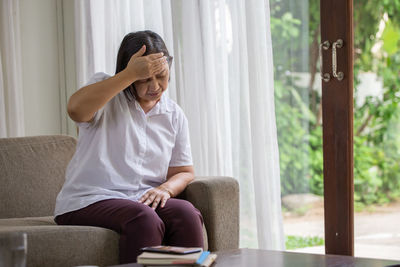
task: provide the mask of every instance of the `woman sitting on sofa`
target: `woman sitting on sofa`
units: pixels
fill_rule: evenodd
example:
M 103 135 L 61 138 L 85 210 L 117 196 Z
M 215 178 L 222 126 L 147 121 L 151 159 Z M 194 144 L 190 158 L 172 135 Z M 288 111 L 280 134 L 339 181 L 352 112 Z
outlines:
M 194 178 L 187 120 L 181 108 L 164 94 L 169 82 L 169 70 L 172 60 L 162 38 L 156 33 L 149 31 L 141 31 L 125 35 L 118 52 L 116 73 L 113 77 L 103 73 L 96 73 L 85 86 L 72 95 L 68 104 L 68 115 L 79 125 L 79 138 L 76 151 L 66 170 L 66 180 L 57 198 L 55 211 L 56 223 L 62 225 L 85 225 L 102 227 L 114 230 L 120 234 L 120 263 L 136 262 L 140 247 L 165 244 L 179 246 L 203 247 L 202 227 L 203 219 L 199 211 L 188 202 L 174 197 L 183 191 Z

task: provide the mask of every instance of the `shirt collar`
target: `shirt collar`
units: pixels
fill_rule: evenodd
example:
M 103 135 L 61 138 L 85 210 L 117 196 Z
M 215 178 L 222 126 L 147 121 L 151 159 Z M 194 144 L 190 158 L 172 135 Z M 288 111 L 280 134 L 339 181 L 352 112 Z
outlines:
M 151 116 L 153 115 L 164 114 L 168 112 L 171 112 L 172 110 L 171 104 L 169 102 L 168 96 L 165 95 L 165 93 L 163 93 L 160 99 L 157 103 L 146 115 Z M 134 102 L 136 110 L 143 112 L 142 108 L 139 103 L 138 101 L 134 100 Z

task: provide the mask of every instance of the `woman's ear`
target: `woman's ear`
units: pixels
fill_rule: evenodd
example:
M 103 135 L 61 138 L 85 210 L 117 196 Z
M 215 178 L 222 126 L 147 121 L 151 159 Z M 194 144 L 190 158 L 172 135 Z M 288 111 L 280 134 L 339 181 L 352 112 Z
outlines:
M 173 61 L 173 57 L 172 56 L 168 56 L 167 58 L 168 66 L 169 64 L 169 69 L 168 73 L 169 77 L 168 82 L 169 82 L 171 77 L 170 74 L 171 66 Z
M 168 56 L 167 59 L 167 61 L 168 63 L 170 69 L 173 61 L 173 57 L 172 56 Z

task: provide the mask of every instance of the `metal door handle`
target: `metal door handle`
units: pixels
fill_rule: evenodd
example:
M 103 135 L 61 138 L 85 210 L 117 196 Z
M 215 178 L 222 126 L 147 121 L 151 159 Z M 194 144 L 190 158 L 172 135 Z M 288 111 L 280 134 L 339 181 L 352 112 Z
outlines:
M 320 61 L 321 65 L 320 70 L 321 79 L 325 82 L 329 82 L 330 78 L 330 74 L 328 73 L 323 73 L 323 56 L 322 49 L 327 50 L 328 50 L 330 46 L 330 42 L 327 40 L 320 44 L 319 49 L 319 53 Z
M 344 76 L 344 73 L 342 72 L 337 72 L 337 48 L 342 48 L 343 46 L 343 40 L 341 39 L 339 39 L 332 44 L 332 73 L 335 78 L 340 81 L 343 80 Z

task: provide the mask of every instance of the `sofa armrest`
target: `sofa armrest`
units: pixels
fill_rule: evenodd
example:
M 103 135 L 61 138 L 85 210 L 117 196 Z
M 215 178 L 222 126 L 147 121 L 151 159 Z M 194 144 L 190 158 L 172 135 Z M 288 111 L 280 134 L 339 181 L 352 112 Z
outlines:
M 209 251 L 217 251 L 229 249 L 236 249 L 239 245 L 239 187 L 238 183 L 234 178 L 228 177 L 209 177 L 196 177 L 194 181 L 189 184 L 186 189 L 182 192 L 181 197 L 189 201 L 200 211 L 203 216 L 204 222 L 207 231 Z

